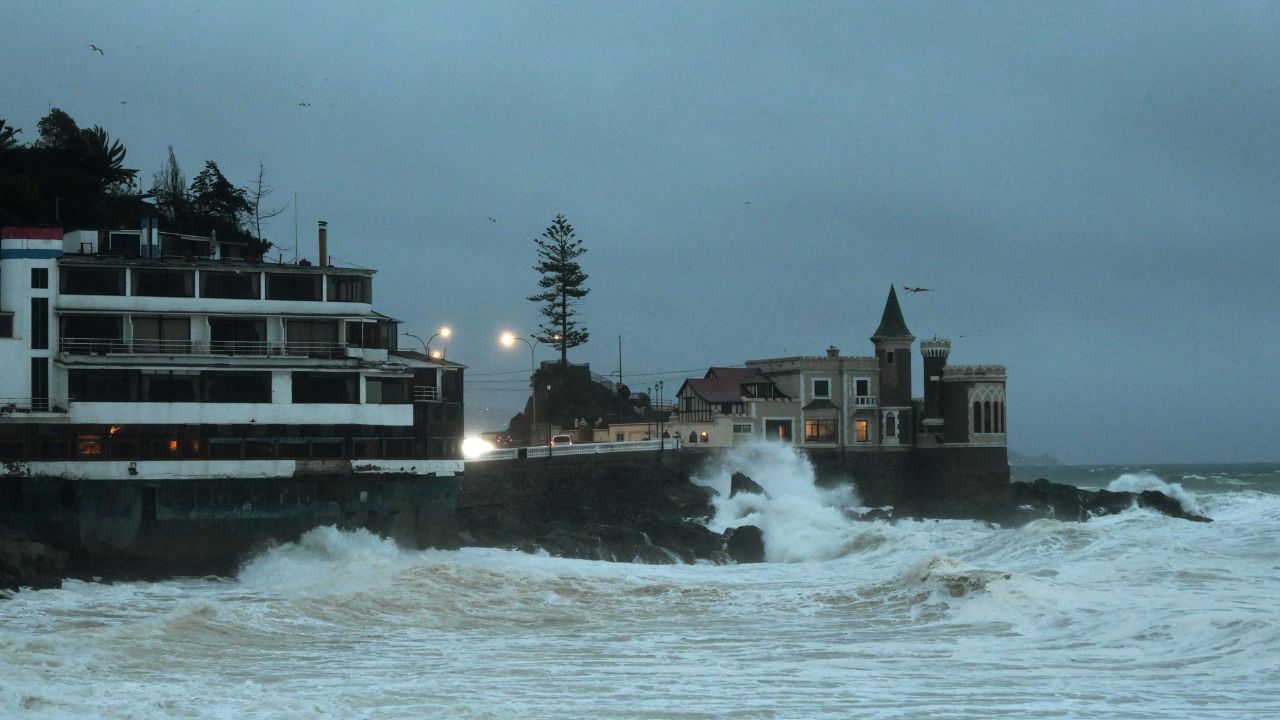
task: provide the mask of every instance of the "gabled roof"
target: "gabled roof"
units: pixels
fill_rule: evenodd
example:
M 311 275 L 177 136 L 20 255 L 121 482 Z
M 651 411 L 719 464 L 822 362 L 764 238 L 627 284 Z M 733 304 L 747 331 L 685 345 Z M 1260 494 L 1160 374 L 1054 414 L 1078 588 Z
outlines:
M 897 298 L 895 288 L 891 285 L 880 324 L 870 339 L 874 342 L 887 339 L 909 338 L 914 341 L 914 337 L 907 327 Z
M 737 368 L 711 367 L 703 378 L 686 380 L 684 385 L 689 387 L 697 396 L 710 403 L 739 402 L 743 396 L 742 388 L 743 384 L 764 383 L 772 385 L 772 381 L 755 368 Z

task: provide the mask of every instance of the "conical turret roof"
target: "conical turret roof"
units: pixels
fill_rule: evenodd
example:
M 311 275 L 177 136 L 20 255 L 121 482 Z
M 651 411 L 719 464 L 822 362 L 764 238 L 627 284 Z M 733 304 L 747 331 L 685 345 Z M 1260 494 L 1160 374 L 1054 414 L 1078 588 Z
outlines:
M 874 342 L 889 339 L 915 339 L 905 323 L 894 286 L 891 285 L 879 326 L 870 339 Z

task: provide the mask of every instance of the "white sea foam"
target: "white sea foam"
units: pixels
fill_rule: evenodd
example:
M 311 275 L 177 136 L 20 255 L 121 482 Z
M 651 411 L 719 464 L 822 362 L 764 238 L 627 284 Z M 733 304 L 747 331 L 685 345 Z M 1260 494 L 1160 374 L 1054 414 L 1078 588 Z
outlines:
M 747 455 L 739 468 L 765 487 L 772 499 L 724 502 L 718 524 L 757 519 L 778 559 L 811 561 L 721 566 L 655 566 L 570 560 L 498 550 L 408 551 L 367 533 L 320 529 L 249 561 L 236 579 L 117 584 L 70 583 L 62 590 L 19 593 L 0 604 L 0 718 L 387 718 L 952 717 L 1274 717 L 1280 623 L 1274 608 L 1280 590 L 1275 529 L 1280 523 L 1280 496 L 1251 490 L 1204 492 L 1196 499 L 1218 521 L 1194 524 L 1139 510 L 1076 524 L 1044 519 L 1010 531 L 966 521 L 850 522 L 840 512 L 853 498 L 832 497 L 805 484 L 805 465 L 783 455 Z M 705 480 L 728 490 L 728 475 L 715 471 Z
M 1178 501 L 1185 512 L 1195 514 L 1204 514 L 1195 495 L 1186 489 L 1179 483 L 1168 483 L 1152 473 L 1146 472 L 1124 474 L 1110 482 L 1106 489 L 1111 491 L 1140 492 L 1151 490 L 1160 492 Z

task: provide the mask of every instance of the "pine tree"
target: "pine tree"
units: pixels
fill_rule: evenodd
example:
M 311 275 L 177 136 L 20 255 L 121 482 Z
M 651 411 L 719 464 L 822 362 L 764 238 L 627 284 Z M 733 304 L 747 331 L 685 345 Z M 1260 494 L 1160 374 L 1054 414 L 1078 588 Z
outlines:
M 589 289 L 583 286 L 588 276 L 574 259 L 586 252 L 574 233 L 574 229 L 560 213 L 540 237 L 535 239 L 540 260 L 533 268 L 542 274 L 538 284 L 544 291 L 528 298 L 532 302 L 542 303 L 541 312 L 547 321 L 539 325 L 540 333 L 534 336 L 537 340 L 551 345 L 560 351 L 562 367 L 567 365 L 567 349 L 585 344 L 590 334 L 585 327 L 580 328 L 575 320 L 577 302 L 589 293 Z

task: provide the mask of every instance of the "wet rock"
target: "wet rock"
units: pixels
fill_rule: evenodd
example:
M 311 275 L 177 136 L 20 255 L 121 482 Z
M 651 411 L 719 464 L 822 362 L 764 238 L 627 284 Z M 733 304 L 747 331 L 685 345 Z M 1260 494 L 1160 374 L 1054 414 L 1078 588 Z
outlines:
M 1104 490 L 1085 490 L 1069 485 L 1053 483 L 1042 477 L 1031 483 L 1013 482 L 1013 503 L 1023 515 L 1022 521 L 1046 517 L 1066 521 L 1085 521 L 1092 517 L 1121 513 L 1134 505 L 1150 508 L 1172 517 L 1199 522 L 1211 522 L 1211 519 L 1185 511 L 1177 500 L 1157 491 L 1150 490 L 1139 493 Z
M 63 550 L 44 543 L 32 541 L 20 533 L 0 526 L 0 592 L 24 587 L 37 588 L 48 588 L 59 587 L 65 572 L 69 554 Z
M 757 563 L 764 562 L 765 556 L 765 550 L 762 530 L 755 526 L 747 525 L 725 531 L 727 536 L 726 552 L 737 563 Z
M 740 472 L 734 472 L 731 477 L 731 486 L 730 497 L 734 497 L 740 493 L 751 493 L 761 495 L 767 498 L 770 497 L 766 490 L 761 486 L 748 476 Z

